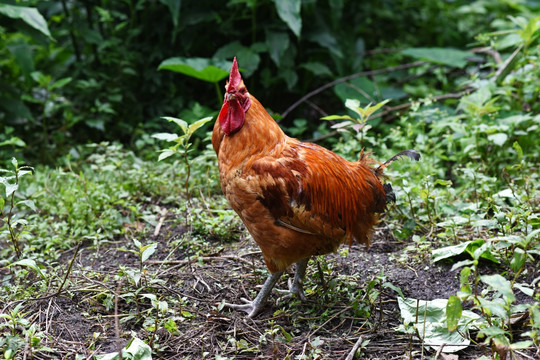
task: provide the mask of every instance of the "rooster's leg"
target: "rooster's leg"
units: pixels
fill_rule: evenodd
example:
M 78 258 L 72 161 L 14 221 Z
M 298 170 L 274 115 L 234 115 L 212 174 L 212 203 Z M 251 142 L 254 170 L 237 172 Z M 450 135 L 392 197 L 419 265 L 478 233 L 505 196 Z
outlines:
M 250 301 L 243 299 L 247 304 L 233 304 L 225 303 L 224 306 L 238 310 L 245 311 L 248 315 L 249 318 L 253 318 L 262 308 L 268 297 L 272 289 L 283 273 L 283 271 L 270 274 L 259 293 L 253 301 Z
M 303 301 L 307 300 L 306 299 L 303 289 L 303 284 L 307 266 L 310 257 L 308 257 L 296 262 L 296 267 L 294 279 L 289 285 L 290 292 L 294 294 Z

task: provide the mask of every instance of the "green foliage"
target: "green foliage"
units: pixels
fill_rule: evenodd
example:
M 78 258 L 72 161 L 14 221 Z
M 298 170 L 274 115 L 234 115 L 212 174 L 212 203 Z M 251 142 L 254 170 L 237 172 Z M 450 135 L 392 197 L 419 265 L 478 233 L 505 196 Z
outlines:
M 445 2 L 419 1 L 413 8 L 398 0 L 345 3 L 341 1 L 279 1 L 275 0 L 211 2 L 207 0 L 196 2 L 133 0 L 121 2 L 101 1 L 89 3 L 32 0 L 20 5 L 2 4 L 0 15 L 5 20 L 0 31 L 0 118 L 4 131 L 0 131 L 0 143 L 11 143 L 10 148 L 0 148 L 0 152 L 11 157 L 22 152 L 25 158 L 51 163 L 61 154 L 67 153 L 72 145 L 89 141 L 116 140 L 131 144 L 143 133 L 155 133 L 161 127 L 158 115 L 165 114 L 178 117 L 181 109 L 202 102 L 216 110 L 215 92 L 220 93 L 221 84 L 217 85 L 226 75 L 230 58 L 237 56 L 252 94 L 265 94 L 264 105 L 282 112 L 298 97 L 334 79 L 370 69 L 394 65 L 410 55 L 457 67 L 463 66 L 463 53 L 452 51 L 455 56 L 448 56 L 448 47 L 462 49 L 473 40 L 471 36 L 495 23 L 500 29 L 481 37 L 505 47 L 520 42 L 524 45 L 523 51 L 529 51 L 537 40 L 536 23 L 524 5 L 518 2 L 459 1 Z M 370 101 L 376 103 L 383 99 L 426 95 L 426 81 L 445 89 L 453 82 L 449 70 L 439 68 L 436 82 L 404 71 L 369 79 L 374 89 Z M 199 81 L 180 77 L 159 69 L 171 68 L 192 77 L 214 82 L 215 89 Z M 321 106 L 328 113 L 336 113 L 338 104 L 331 98 Z M 352 81 L 335 87 L 338 97 L 346 89 L 359 87 Z M 310 107 L 302 107 L 295 115 L 301 118 L 310 118 Z M 384 58 L 372 50 L 377 48 L 391 49 Z M 509 15 L 513 29 L 503 28 L 504 18 Z M 318 126 L 309 122 L 309 133 L 317 132 Z M 290 126 L 295 119 L 290 117 L 285 125 Z
M 179 154 L 181 155 L 187 170 L 186 178 L 184 183 L 187 201 L 190 202 L 190 193 L 189 186 L 191 170 L 191 165 L 188 156 L 192 144 L 189 140 L 197 130 L 212 119 L 210 116 L 196 121 L 189 125 L 185 120 L 169 117 L 165 117 L 165 119 L 178 125 L 182 131 L 182 135 L 179 136 L 175 134 L 165 133 L 154 134 L 153 137 L 175 143 L 175 145 L 161 151 L 158 161 L 165 159 L 175 154 Z

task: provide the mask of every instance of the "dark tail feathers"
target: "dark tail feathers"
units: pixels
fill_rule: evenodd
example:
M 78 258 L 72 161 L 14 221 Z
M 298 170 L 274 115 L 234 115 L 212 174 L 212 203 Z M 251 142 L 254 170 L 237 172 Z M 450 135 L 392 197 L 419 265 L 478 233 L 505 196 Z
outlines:
M 413 149 L 409 149 L 401 152 L 397 154 L 379 166 L 380 167 L 376 169 L 377 174 L 382 174 L 382 171 L 389 165 L 393 162 L 405 156 L 406 156 L 412 159 L 412 160 L 419 161 L 421 157 L 420 153 Z
M 387 161 L 379 166 L 376 170 L 377 174 L 382 174 L 382 172 L 388 165 L 397 160 L 405 156 L 409 157 L 413 160 L 418 161 L 420 160 L 421 156 L 417 151 L 413 149 L 409 149 L 401 152 L 397 154 Z M 396 198 L 395 194 L 390 183 L 384 183 L 383 187 L 386 197 L 386 203 L 395 202 Z

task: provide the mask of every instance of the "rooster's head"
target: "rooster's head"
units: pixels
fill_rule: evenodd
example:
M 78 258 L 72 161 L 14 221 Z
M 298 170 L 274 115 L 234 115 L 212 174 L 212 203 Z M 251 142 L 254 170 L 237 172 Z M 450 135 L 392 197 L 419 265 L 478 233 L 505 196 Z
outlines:
M 238 70 L 238 65 L 235 56 L 230 73 L 229 80 L 226 86 L 226 91 L 224 99 L 224 103 L 218 117 L 220 125 L 225 134 L 230 135 L 238 131 L 244 124 L 245 118 L 245 114 L 248 110 L 250 108 L 251 102 L 249 95 Z

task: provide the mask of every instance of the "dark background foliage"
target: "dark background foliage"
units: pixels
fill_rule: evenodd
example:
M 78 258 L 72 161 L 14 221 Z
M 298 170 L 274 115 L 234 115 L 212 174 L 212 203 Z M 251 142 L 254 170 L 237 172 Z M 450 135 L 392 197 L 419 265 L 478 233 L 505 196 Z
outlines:
M 302 22 L 296 35 L 278 13 L 280 1 L 159 1 L 62 0 L 48 1 L 2 2 L 36 7 L 47 21 L 51 34 L 50 38 L 19 20 L 2 16 L 0 31 L 0 118 L 3 129 L 0 140 L 23 139 L 27 147 L 7 146 L 1 151 L 22 151 L 24 156 L 51 163 L 60 154 L 68 152 L 71 145 L 90 141 L 113 140 L 131 144 L 143 133 L 153 132 L 163 127 L 159 117 L 165 115 L 179 116 L 188 108 L 190 114 L 183 114 L 189 122 L 199 115 L 215 114 L 220 105 L 213 85 L 182 75 L 156 69 L 162 61 L 171 57 L 224 59 L 229 61 L 238 56 L 248 87 L 268 107 L 279 114 L 305 93 L 337 78 L 362 71 L 404 62 L 403 56 L 395 50 L 415 46 L 465 47 L 473 41 L 471 27 L 483 28 L 499 13 L 517 11 L 510 5 L 498 5 L 492 16 L 489 2 L 481 3 L 474 9 L 485 12 L 482 23 L 465 8 L 471 1 L 408 1 L 404 0 L 366 1 L 302 1 L 300 13 L 290 21 Z M 319 114 L 304 105 L 284 120 L 284 126 L 293 126 L 292 119 L 300 117 L 308 120 L 308 130 L 316 130 Z M 315 100 L 325 111 L 332 113 L 342 108 L 342 100 L 326 91 Z M 409 74 L 397 72 L 382 81 L 396 84 Z

